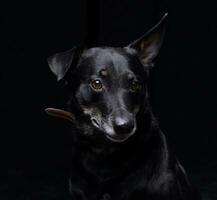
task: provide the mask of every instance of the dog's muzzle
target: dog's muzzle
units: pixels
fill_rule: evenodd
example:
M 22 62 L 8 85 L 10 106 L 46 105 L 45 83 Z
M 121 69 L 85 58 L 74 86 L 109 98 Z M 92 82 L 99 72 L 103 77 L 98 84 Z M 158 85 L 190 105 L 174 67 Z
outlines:
M 129 138 L 135 133 L 136 129 L 136 123 L 134 119 L 118 118 L 120 117 L 116 118 L 115 119 L 109 126 L 108 124 L 103 126 L 105 135 L 107 139 L 108 139 L 113 142 L 123 142 L 127 140 Z

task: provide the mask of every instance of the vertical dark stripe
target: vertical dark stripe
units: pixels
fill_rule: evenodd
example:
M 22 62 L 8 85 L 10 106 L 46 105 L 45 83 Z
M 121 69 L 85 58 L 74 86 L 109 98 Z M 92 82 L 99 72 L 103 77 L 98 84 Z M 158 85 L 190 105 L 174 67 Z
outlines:
M 160 12 L 160 1 L 158 0 L 154 0 L 152 1 L 153 3 L 153 7 L 152 11 L 153 9 L 152 15 L 154 16 L 152 16 L 155 23 L 156 23 L 156 21 L 160 20 L 158 19 Z
M 161 18 L 166 11 L 165 9 L 166 5 L 165 4 L 166 0 L 152 0 L 152 14 L 151 18 L 152 26 L 154 26 Z M 151 91 L 150 94 L 150 99 L 153 104 L 155 104 L 156 96 L 156 91 L 155 93 L 156 85 L 156 78 L 155 80 L 156 74 L 155 69 L 152 69 L 152 73 L 150 74 L 149 83 L 149 91 Z
M 164 13 L 168 12 L 167 7 L 168 0 L 152 0 L 152 16 L 155 23 L 164 15 Z
M 98 45 L 99 36 L 100 28 L 100 0 L 86 0 L 86 27 L 85 32 L 86 30 L 85 36 L 86 34 L 85 41 L 85 45 L 89 47 L 96 46 Z

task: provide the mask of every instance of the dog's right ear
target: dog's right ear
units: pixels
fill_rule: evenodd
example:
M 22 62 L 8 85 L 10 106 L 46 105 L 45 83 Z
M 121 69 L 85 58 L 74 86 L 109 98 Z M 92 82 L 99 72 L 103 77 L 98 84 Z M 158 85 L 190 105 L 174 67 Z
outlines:
M 141 37 L 127 46 L 129 48 L 134 49 L 137 53 L 140 60 L 143 65 L 147 69 L 151 68 L 153 66 L 153 62 L 159 51 L 164 37 L 165 31 L 165 25 L 167 20 L 166 20 L 168 15 L 166 12 L 164 15 L 157 24 L 153 27 Z
M 51 56 L 47 59 L 49 66 L 51 70 L 56 76 L 58 81 L 62 79 L 65 76 L 71 65 L 75 55 L 76 47 L 67 51 L 59 53 L 57 53 Z

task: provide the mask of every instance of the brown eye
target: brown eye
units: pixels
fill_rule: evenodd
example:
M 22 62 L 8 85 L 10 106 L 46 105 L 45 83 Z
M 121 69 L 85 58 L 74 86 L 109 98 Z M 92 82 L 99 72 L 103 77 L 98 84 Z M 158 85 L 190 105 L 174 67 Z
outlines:
M 92 80 L 90 84 L 91 88 L 96 91 L 102 91 L 103 87 L 103 86 L 100 80 L 96 79 L 97 80 Z
M 130 86 L 131 91 L 135 92 L 139 92 L 141 90 L 142 86 L 139 81 L 132 81 L 131 84 L 131 88 Z

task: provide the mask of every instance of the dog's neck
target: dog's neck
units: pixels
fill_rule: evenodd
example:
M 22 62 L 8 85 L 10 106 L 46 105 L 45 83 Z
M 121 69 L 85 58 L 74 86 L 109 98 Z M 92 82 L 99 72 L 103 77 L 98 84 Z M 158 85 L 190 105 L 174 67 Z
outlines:
M 90 154 L 94 155 L 95 158 L 99 157 L 100 161 L 103 158 L 107 159 L 111 157 L 111 158 L 121 156 L 119 157 L 123 158 L 123 155 L 128 154 L 129 155 L 132 150 L 135 151 L 135 147 L 139 147 L 141 143 L 141 145 L 143 145 L 150 140 L 151 135 L 152 137 L 152 132 L 158 125 L 151 111 L 151 109 L 147 109 L 145 113 L 144 111 L 138 114 L 137 119 L 138 120 L 137 125 L 138 123 L 137 129 L 135 134 L 126 141 L 120 143 L 116 143 L 108 140 L 103 134 L 104 133 L 97 133 L 97 129 L 96 131 L 95 129 L 96 133 L 92 134 L 94 136 L 87 136 L 83 134 L 80 132 L 76 134 L 75 141 L 75 146 L 79 146 L 79 152 L 76 153 L 82 152 L 85 157 L 85 154 Z
M 164 158 L 164 155 L 159 155 L 158 150 L 161 149 L 166 149 L 164 140 L 162 138 L 162 134 L 158 131 L 159 129 L 153 116 L 152 112 L 150 110 L 147 112 L 140 113 L 141 115 L 137 118 L 142 121 L 137 122 L 142 125 L 137 127 L 137 132 L 133 136 L 126 141 L 122 143 L 116 143 L 106 140 L 100 141 L 96 144 L 92 144 L 90 140 L 85 140 L 85 138 L 78 138 L 77 142 L 75 145 L 74 158 L 73 160 L 77 162 L 76 166 L 77 166 L 84 171 L 92 177 L 94 176 L 98 183 L 107 184 L 111 181 L 119 180 L 123 176 L 133 170 L 135 166 L 138 168 L 143 168 L 148 162 L 153 170 L 158 168 L 156 167 L 152 160 L 155 156 L 156 160 Z M 144 159 L 140 159 L 142 156 Z M 163 150 L 161 153 L 164 154 Z
M 68 102 L 66 106 L 66 110 L 75 115 L 78 120 L 74 123 L 77 134 L 75 136 L 75 142 L 78 143 L 80 147 L 83 146 L 83 150 L 89 152 L 102 156 L 104 154 L 106 155 L 117 154 L 116 149 L 119 150 L 129 146 L 133 143 L 138 144 L 141 140 L 144 144 L 144 140 L 146 140 L 150 137 L 151 129 L 158 127 L 158 123 L 154 116 L 152 112 L 152 107 L 151 109 L 150 102 L 148 92 L 147 93 L 146 98 L 139 111 L 136 116 L 137 125 L 137 129 L 135 134 L 127 140 L 123 142 L 118 143 L 111 141 L 105 137 L 105 134 L 97 129 L 85 124 L 91 124 L 89 116 L 84 114 L 82 109 L 79 104 L 75 99 L 76 98 L 71 98 Z

